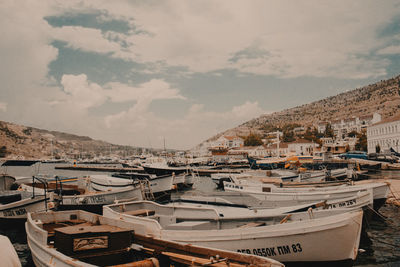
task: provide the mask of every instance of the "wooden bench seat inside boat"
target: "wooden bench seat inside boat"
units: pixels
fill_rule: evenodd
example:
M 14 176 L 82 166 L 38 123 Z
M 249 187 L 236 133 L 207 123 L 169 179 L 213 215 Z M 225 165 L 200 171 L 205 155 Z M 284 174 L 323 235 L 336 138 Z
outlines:
M 211 225 L 210 221 L 182 221 L 184 222 L 173 223 L 175 224 L 170 224 L 166 226 L 166 229 L 171 230 L 206 230 L 210 229 L 210 225 Z
M 146 216 L 150 216 L 155 214 L 155 211 L 154 210 L 142 209 L 137 209 L 139 210 L 126 211 L 122 213 L 125 214 L 135 216 L 139 216 L 141 217 Z

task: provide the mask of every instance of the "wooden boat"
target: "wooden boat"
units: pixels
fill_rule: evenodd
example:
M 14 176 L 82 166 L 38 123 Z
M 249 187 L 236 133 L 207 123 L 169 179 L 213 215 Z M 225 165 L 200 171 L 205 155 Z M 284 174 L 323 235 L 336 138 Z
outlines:
M 27 192 L 11 190 L 12 191 L 4 191 L 0 192 L 0 219 L 14 220 L 21 219 L 23 220 L 26 219 L 27 213 L 30 212 L 40 211 L 53 209 L 56 205 L 52 195 L 45 192 L 41 194 L 38 192 Z
M 118 173 L 112 174 L 112 177 L 122 178 L 141 181 L 145 180 L 149 180 L 150 181 L 154 184 L 157 179 L 161 179 L 167 177 L 172 176 L 172 188 L 174 189 L 178 189 L 178 190 L 192 187 L 193 183 L 192 175 L 193 174 L 183 173 L 176 175 L 173 172 L 170 176 L 169 174 L 166 175 L 158 176 L 154 174 L 143 173 L 139 173 L 133 172 L 135 173 Z M 156 192 L 161 191 L 162 191 L 162 189 L 156 188 L 152 188 L 152 190 Z
M 53 192 L 59 196 L 58 209 L 64 210 L 65 209 L 81 209 L 98 213 L 101 213 L 103 205 L 110 204 L 120 201 L 143 200 L 142 191 L 140 185 L 116 189 L 112 191 L 94 191 L 90 186 L 90 179 L 86 177 L 80 177 L 78 180 L 78 185 L 74 185 L 59 183 L 48 183 L 45 188 L 42 184 L 34 184 L 30 183 L 21 185 L 21 190 L 31 192 L 35 189 L 38 192 L 43 194 L 44 190 Z
M 373 209 L 373 194 L 372 190 L 367 190 L 358 192 L 354 195 L 346 198 L 340 199 L 322 200 L 317 202 L 313 202 L 292 206 L 282 206 L 278 203 L 274 201 L 264 203 L 255 199 L 251 200 L 240 195 L 235 194 L 229 201 L 222 195 L 203 196 L 199 195 L 182 195 L 180 198 L 173 201 L 174 205 L 178 203 L 182 205 L 186 205 L 207 206 L 216 207 L 220 206 L 225 207 L 236 207 L 252 209 L 258 211 L 265 209 L 270 209 L 279 210 L 279 212 L 286 213 L 306 211 L 310 208 L 314 210 L 333 209 L 341 209 L 345 211 L 362 208 L 367 209 Z
M 117 219 L 113 219 L 82 211 L 64 211 L 60 212 L 37 213 L 29 214 L 26 226 L 27 240 L 35 266 L 111 266 L 216 266 L 238 266 L 251 266 L 282 267 L 281 263 L 271 259 L 250 255 L 244 255 L 239 253 L 184 244 L 138 234 L 133 224 Z
M 26 219 L 27 213 L 30 212 L 41 211 L 51 209 L 55 207 L 55 203 L 51 200 L 49 195 L 46 196 L 42 195 L 34 194 L 30 192 L 12 191 L 4 191 L 0 193 L 0 219 L 14 220 L 19 219 Z
M 241 192 L 239 193 L 248 194 L 261 201 L 276 201 L 286 206 L 301 204 L 317 201 L 326 200 L 347 198 L 352 196 L 357 192 L 372 189 L 374 202 L 374 210 L 378 211 L 381 206 L 385 203 L 389 193 L 389 187 L 387 183 L 378 182 L 355 185 L 344 184 L 335 186 L 309 186 L 287 187 L 281 187 L 271 183 L 266 184 L 254 183 L 250 183 L 247 181 L 241 181 L 234 183 L 228 182 L 224 182 L 224 187 L 226 191 Z
M 342 178 L 347 175 L 347 171 L 346 167 L 341 169 L 329 170 L 307 171 L 299 172 L 295 170 L 285 170 L 281 169 L 264 171 L 263 172 L 255 171 L 246 171 L 240 174 L 225 173 L 211 174 L 212 181 L 216 184 L 218 189 L 223 189 L 223 182 L 235 182 L 238 180 L 248 180 L 256 182 L 261 182 L 266 179 L 270 179 L 269 182 L 282 183 L 288 183 L 292 182 L 299 183 L 303 183 L 324 182 L 328 177 L 332 179 Z
M 91 186 L 94 190 L 103 191 L 112 191 L 119 190 L 125 188 L 137 187 L 141 182 L 145 182 L 147 188 L 147 181 L 150 188 L 151 192 L 155 199 L 170 199 L 171 190 L 173 189 L 173 176 L 169 175 L 154 177 L 150 177 L 150 179 L 146 179 L 146 178 L 138 180 L 139 179 L 121 178 L 113 177 L 106 175 L 91 175 L 90 178 Z
M 234 217 L 219 213 L 216 209 L 199 207 L 179 207 L 160 205 L 153 202 L 146 202 L 142 201 L 104 206 L 103 213 L 104 217 L 120 219 L 132 224 L 138 234 L 149 235 L 158 238 L 240 252 L 271 257 L 281 262 L 287 263 L 299 262 L 303 263 L 312 262 L 333 262 L 340 263 L 353 261 L 357 255 L 361 230 L 363 214 L 362 210 L 333 214 L 334 211 L 303 212 L 290 214 L 283 214 L 266 218 L 241 217 L 239 213 Z

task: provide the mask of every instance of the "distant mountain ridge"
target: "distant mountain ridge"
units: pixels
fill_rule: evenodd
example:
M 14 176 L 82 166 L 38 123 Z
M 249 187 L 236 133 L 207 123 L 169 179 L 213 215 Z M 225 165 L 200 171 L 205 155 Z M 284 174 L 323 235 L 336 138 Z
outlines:
M 106 142 L 93 139 L 87 136 L 82 136 L 56 131 L 52 131 L 19 125 L 3 121 L 0 121 L 0 157 L 19 158 L 34 159 L 43 158 L 69 158 L 92 155 L 108 155 L 111 153 L 136 153 L 139 148 L 128 146 L 117 145 Z
M 339 119 L 345 119 L 353 117 L 360 117 L 373 114 L 375 112 L 379 113 L 383 119 L 388 118 L 400 113 L 400 75 L 390 79 L 385 80 L 333 96 L 317 101 L 270 114 L 263 115 L 257 118 L 251 120 L 239 126 L 225 131 L 207 140 L 208 141 L 217 139 L 220 135 L 228 135 L 247 136 L 251 131 L 263 135 L 265 131 L 266 126 L 272 126 L 281 127 L 288 124 L 299 124 L 306 127 L 314 127 L 318 122 L 325 121 L 333 121 Z

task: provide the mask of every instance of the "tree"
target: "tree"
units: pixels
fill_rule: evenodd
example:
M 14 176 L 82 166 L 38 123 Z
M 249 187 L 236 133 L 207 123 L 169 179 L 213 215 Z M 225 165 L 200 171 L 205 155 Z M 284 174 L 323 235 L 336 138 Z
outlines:
M 358 133 L 356 132 L 358 131 L 354 131 L 354 130 L 348 133 L 349 138 L 350 137 L 356 137 Z
M 361 151 L 367 151 L 368 147 L 366 131 L 364 129 L 362 132 L 357 134 L 357 139 L 358 137 L 357 143 L 355 145 L 355 149 Z
M 291 142 L 295 141 L 295 139 L 293 131 L 284 131 L 283 134 L 283 141 L 286 142 Z
M 263 143 L 260 136 L 258 134 L 250 133 L 244 140 L 244 145 L 247 146 L 258 146 L 263 144 Z
M 326 126 L 325 130 L 324 137 L 334 137 L 334 132 L 332 127 L 330 123 L 329 122 Z

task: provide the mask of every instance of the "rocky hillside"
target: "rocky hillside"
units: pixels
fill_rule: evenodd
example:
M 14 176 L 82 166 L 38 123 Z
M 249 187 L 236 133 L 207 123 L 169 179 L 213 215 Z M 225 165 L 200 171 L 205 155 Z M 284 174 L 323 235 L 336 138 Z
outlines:
M 138 148 L 116 145 L 102 141 L 94 140 L 86 136 L 79 136 L 61 132 L 44 130 L 35 128 L 18 125 L 11 123 L 0 121 L 0 157 L 15 158 L 23 158 L 27 159 L 36 158 L 76 158 L 81 157 L 90 158 L 96 156 L 114 154 L 126 155 L 137 152 Z
M 226 131 L 212 138 L 213 139 L 223 135 L 232 135 L 245 136 L 251 132 L 257 132 L 263 134 L 269 129 L 273 127 L 282 127 L 286 125 L 295 123 L 308 127 L 312 127 L 321 121 L 332 121 L 338 119 L 342 119 L 370 115 L 375 112 L 380 113 L 383 119 L 388 118 L 400 113 L 400 75 L 391 79 L 382 81 L 360 88 L 308 104 L 261 116 L 255 119 L 249 121 L 235 128 Z

